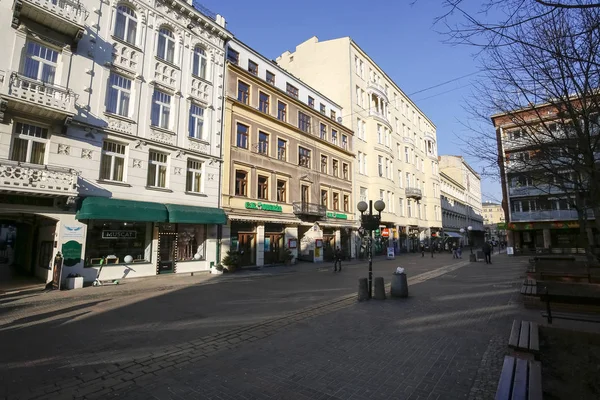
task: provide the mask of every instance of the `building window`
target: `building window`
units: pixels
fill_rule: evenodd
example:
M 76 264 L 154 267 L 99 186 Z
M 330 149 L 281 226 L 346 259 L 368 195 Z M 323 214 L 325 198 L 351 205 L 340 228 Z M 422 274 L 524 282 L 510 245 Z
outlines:
M 247 197 L 247 178 L 248 174 L 246 171 L 240 170 L 236 170 L 236 178 L 235 195 L 238 196 L 242 196 Z
M 227 60 L 233 64 L 238 65 L 239 61 L 239 53 L 231 48 L 228 48 L 227 53 Z
M 204 127 L 204 108 L 192 103 L 190 107 L 189 120 L 189 137 L 199 139 L 204 139 L 204 133 L 203 135 Z
M 383 177 L 383 158 L 382 156 L 378 156 L 378 173 L 379 177 Z
M 131 80 L 124 77 L 113 72 L 111 72 L 109 78 L 109 85 L 107 93 L 107 112 L 127 117 L 129 114 L 129 104 L 131 92 Z
M 337 193 L 333 193 L 333 209 L 337 211 L 339 210 L 339 194 Z
M 203 170 L 203 163 L 199 161 L 188 159 L 187 164 L 186 189 L 187 192 L 199 193 L 203 192 L 202 182 Z
M 305 184 L 301 185 L 301 199 L 302 203 L 306 203 L 310 201 L 310 189 L 308 185 L 303 185 Z
M 332 159 L 332 164 L 333 174 L 335 177 L 339 177 L 339 161 L 334 159 L 333 161 Z
M 326 113 L 326 108 L 325 104 L 321 103 L 320 104 L 320 112 L 325 115 Z
M 299 111 L 298 114 L 298 125 L 299 129 L 307 133 L 311 133 L 311 117 Z
M 346 150 L 348 150 L 348 136 L 346 135 L 342 135 L 342 148 Z
M 404 147 L 405 158 L 405 162 L 408 163 L 410 162 L 410 156 L 409 149 L 408 147 Z
M 277 118 L 282 121 L 286 122 L 287 114 L 287 105 L 284 103 L 280 101 L 278 101 L 278 111 Z
M 328 205 L 328 191 L 323 189 L 321 191 L 321 205 L 327 207 Z
M 349 195 L 344 195 L 343 198 L 343 211 L 345 212 L 349 212 Z
M 282 139 L 278 139 L 277 146 L 278 146 L 277 151 L 277 158 L 282 161 L 286 161 L 287 157 L 287 141 L 286 141 Z
M 238 95 L 237 100 L 245 104 L 249 104 L 249 85 L 241 81 L 238 81 Z
M 162 59 L 168 62 L 172 63 L 174 62 L 175 44 L 175 37 L 173 33 L 169 29 L 165 28 L 161 28 L 159 31 L 157 51 L 157 56 Z
M 336 112 L 334 110 L 330 110 L 330 115 L 331 119 L 336 120 Z
M 407 205 L 408 217 L 413 217 L 412 208 L 411 200 L 409 199 L 407 199 Z
M 312 108 L 314 108 L 315 104 L 314 103 L 314 98 L 310 96 L 308 96 L 308 106 Z
M 149 156 L 147 183 L 148 187 L 153 187 L 166 188 L 167 182 L 167 156 L 166 154 L 153 151 L 150 151 Z
M 125 152 L 126 147 L 125 145 L 109 141 L 104 141 L 102 149 L 100 171 L 100 179 L 112 181 L 123 182 L 124 180 Z
M 308 168 L 312 167 L 311 166 L 311 151 L 305 148 L 301 147 L 299 147 L 298 155 L 299 159 L 299 165 Z
M 286 202 L 286 181 L 284 180 L 277 180 L 277 201 L 280 202 Z
M 192 73 L 197 76 L 203 79 L 206 79 L 207 73 L 207 59 L 205 51 L 201 46 L 197 46 L 194 48 L 193 59 L 193 69 Z
M 320 137 L 322 140 L 326 140 L 327 138 L 327 129 L 326 125 L 321 123 L 320 126 Z
M 240 123 L 237 124 L 236 146 L 240 148 L 248 149 L 249 127 Z
M 274 85 L 275 85 L 275 76 L 272 72 L 268 71 L 266 71 L 266 81 L 271 84 Z
M 124 5 L 119 5 L 117 8 L 117 12 L 114 33 L 116 37 L 129 43 L 135 45 L 136 40 L 137 24 L 137 20 L 135 12 L 130 8 Z
M 259 131 L 259 136 L 258 151 L 259 153 L 264 155 L 268 155 L 269 139 L 269 135 L 263 132 Z
M 21 162 L 43 165 L 45 162 L 45 152 L 48 135 L 48 129 L 20 122 L 17 121 L 15 129 L 15 136 L 13 140 L 13 145 L 11 155 L 11 160 Z
M 249 72 L 254 75 L 258 75 L 258 65 L 254 62 L 252 60 L 248 60 L 248 72 Z
M 286 90 L 287 94 L 293 97 L 298 98 L 298 88 L 297 88 L 289 83 L 287 83 L 286 86 Z
M 321 172 L 327 174 L 328 172 L 328 157 L 325 155 L 321 155 Z
M 349 166 L 347 163 L 343 163 L 342 165 L 342 169 L 343 179 L 348 180 L 349 180 Z
M 377 125 L 377 132 L 378 144 L 383 144 L 383 140 L 382 127 L 381 125 Z
M 402 171 L 400 170 L 398 170 L 398 184 L 400 188 L 403 188 L 402 177 Z
M 258 193 L 257 195 L 258 199 L 264 200 L 268 200 L 269 196 L 268 195 L 268 177 L 260 175 L 258 177 Z
M 337 131 L 332 129 L 331 134 L 331 142 L 336 145 L 338 144 L 338 135 Z
M 385 192 L 384 190 L 380 190 L 380 192 L 379 199 L 383 201 L 385 201 Z
M 153 95 L 153 99 L 151 117 L 151 122 L 152 126 L 159 127 L 165 129 L 169 129 L 169 122 L 171 106 L 171 96 L 159 90 L 155 89 Z
M 389 168 L 390 160 L 387 158 L 386 157 L 385 164 L 385 177 L 389 179 L 390 177 L 390 173 Z
M 259 92 L 259 110 L 264 113 L 269 113 L 270 96 L 262 92 Z
M 399 198 L 399 208 L 400 216 L 404 216 L 404 200 L 403 198 Z
M 35 42 L 28 42 L 23 74 L 27 77 L 41 82 L 53 84 L 55 80 L 56 67 L 58 55 L 58 52 Z

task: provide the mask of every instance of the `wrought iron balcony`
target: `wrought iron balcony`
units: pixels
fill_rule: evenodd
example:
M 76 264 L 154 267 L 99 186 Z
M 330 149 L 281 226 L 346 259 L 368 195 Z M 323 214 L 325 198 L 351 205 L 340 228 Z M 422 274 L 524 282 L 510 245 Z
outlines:
M 22 192 L 52 195 L 77 196 L 77 180 L 79 173 L 74 169 L 42 165 L 22 163 L 10 160 L 0 159 L 0 190 L 24 193 Z
M 17 112 L 21 112 L 49 119 L 63 119 L 66 117 L 71 117 L 76 114 L 75 105 L 76 96 L 74 92 L 69 89 L 35 80 L 24 76 L 15 72 L 11 72 L 8 79 L 4 78 L 4 82 L 0 93 L 5 100 L 9 109 Z
M 15 0 L 13 7 L 13 18 L 12 25 L 15 29 L 20 23 L 20 18 L 25 17 L 58 32 L 65 34 L 72 39 L 74 43 L 78 42 L 83 35 L 84 29 L 84 22 L 87 16 L 87 11 L 80 2 L 69 0 Z
M 294 214 L 299 215 L 311 216 L 324 217 L 326 216 L 326 206 L 318 204 L 302 202 L 293 202 L 293 210 Z
M 412 187 L 407 187 L 405 190 L 405 194 L 407 198 L 412 198 L 418 200 L 420 200 L 422 197 L 422 193 L 421 189 Z

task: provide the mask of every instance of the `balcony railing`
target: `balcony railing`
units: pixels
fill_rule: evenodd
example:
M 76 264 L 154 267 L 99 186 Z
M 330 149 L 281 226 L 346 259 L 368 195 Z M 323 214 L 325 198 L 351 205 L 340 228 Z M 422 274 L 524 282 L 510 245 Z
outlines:
M 377 92 L 377 94 L 384 98 L 387 103 L 388 99 L 388 96 L 386 92 L 385 87 L 382 85 L 372 81 L 373 80 L 369 80 L 367 87 L 369 89 Z
M 302 215 L 322 217 L 326 217 L 326 206 L 318 204 L 302 202 L 293 202 L 293 210 L 294 214 L 298 215 Z
M 66 0 L 15 0 L 13 10 L 13 26 L 19 24 L 19 18 L 26 17 L 52 29 L 68 35 L 77 41 L 81 38 L 84 28 L 84 22 L 87 16 L 87 12 L 83 5 L 78 1 Z
M 511 212 L 511 222 L 528 221 L 542 221 L 565 220 L 574 220 L 578 219 L 578 214 L 576 210 L 538 210 L 540 211 L 517 212 Z M 594 218 L 593 210 L 589 210 L 587 214 L 588 218 Z
M 377 109 L 371 108 L 369 111 L 369 115 L 372 116 L 382 119 L 384 122 L 389 123 L 389 122 L 386 115 L 382 112 L 375 110 Z
M 0 189 L 18 192 L 41 193 L 46 194 L 67 195 L 72 196 L 77 195 L 77 184 L 78 172 L 72 169 L 42 165 L 21 163 L 10 160 L 0 159 Z
M 422 198 L 422 192 L 420 188 L 407 187 L 405 190 L 405 194 L 407 198 L 413 198 L 418 200 Z
M 548 185 L 531 186 L 515 187 L 509 187 L 509 196 L 533 196 L 548 195 L 565 193 L 565 189 L 571 188 L 573 191 L 573 185 L 564 184 L 563 187 L 559 187 Z
M 402 137 L 402 139 L 404 143 L 408 143 L 414 145 L 415 145 L 415 142 L 413 138 L 408 137 L 404 136 L 406 137 Z
M 47 114 L 47 111 L 52 111 L 67 115 L 75 115 L 75 104 L 76 96 L 74 92 L 69 89 L 42 82 L 26 77 L 15 72 L 12 72 L 8 83 L 5 83 L 5 90 L 8 97 L 26 103 L 30 107 L 32 106 L 38 108 L 39 114 Z

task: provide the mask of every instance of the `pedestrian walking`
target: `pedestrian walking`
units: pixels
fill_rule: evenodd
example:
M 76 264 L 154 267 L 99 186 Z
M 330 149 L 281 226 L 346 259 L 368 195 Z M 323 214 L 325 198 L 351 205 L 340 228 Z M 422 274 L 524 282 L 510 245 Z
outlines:
M 463 259 L 462 258 L 462 245 L 459 245 L 457 249 L 457 258 Z
M 491 264 L 491 257 L 492 247 L 489 242 L 485 242 L 483 246 L 483 250 L 486 264 Z
M 425 253 L 425 248 L 424 244 L 421 244 L 421 249 L 422 257 L 424 257 Z
M 456 243 L 455 243 L 452 245 L 452 249 L 453 259 L 457 259 L 458 257 L 458 249 Z
M 430 245 L 431 254 L 431 258 L 434 258 L 435 245 L 436 244 L 432 243 Z
M 342 259 L 342 253 L 340 247 L 338 246 L 335 251 L 334 256 L 334 272 L 336 272 L 338 271 L 337 267 L 339 263 L 339 270 L 341 273 L 342 269 L 341 261 Z

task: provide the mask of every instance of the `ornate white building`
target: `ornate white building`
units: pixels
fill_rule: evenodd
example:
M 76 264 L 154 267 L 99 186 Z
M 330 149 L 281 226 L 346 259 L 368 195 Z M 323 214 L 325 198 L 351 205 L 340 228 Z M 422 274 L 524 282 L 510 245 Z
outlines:
M 34 249 L 27 254 L 10 255 L 13 271 L 48 279 L 52 276 L 52 260 L 58 251 L 64 254 L 64 276 L 75 272 L 93 281 L 101 262 L 105 265 L 101 279 L 144 276 L 167 272 L 188 272 L 208 269 L 218 258 L 218 237 L 226 216 L 219 208 L 225 43 L 231 36 L 223 19 L 189 0 L 111 1 L 18 0 L 0 4 L 3 19 L 0 43 L 5 52 L 0 62 L 0 109 L 3 117 L 0 126 L 0 212 L 3 223 L 16 226 L 18 248 Z

